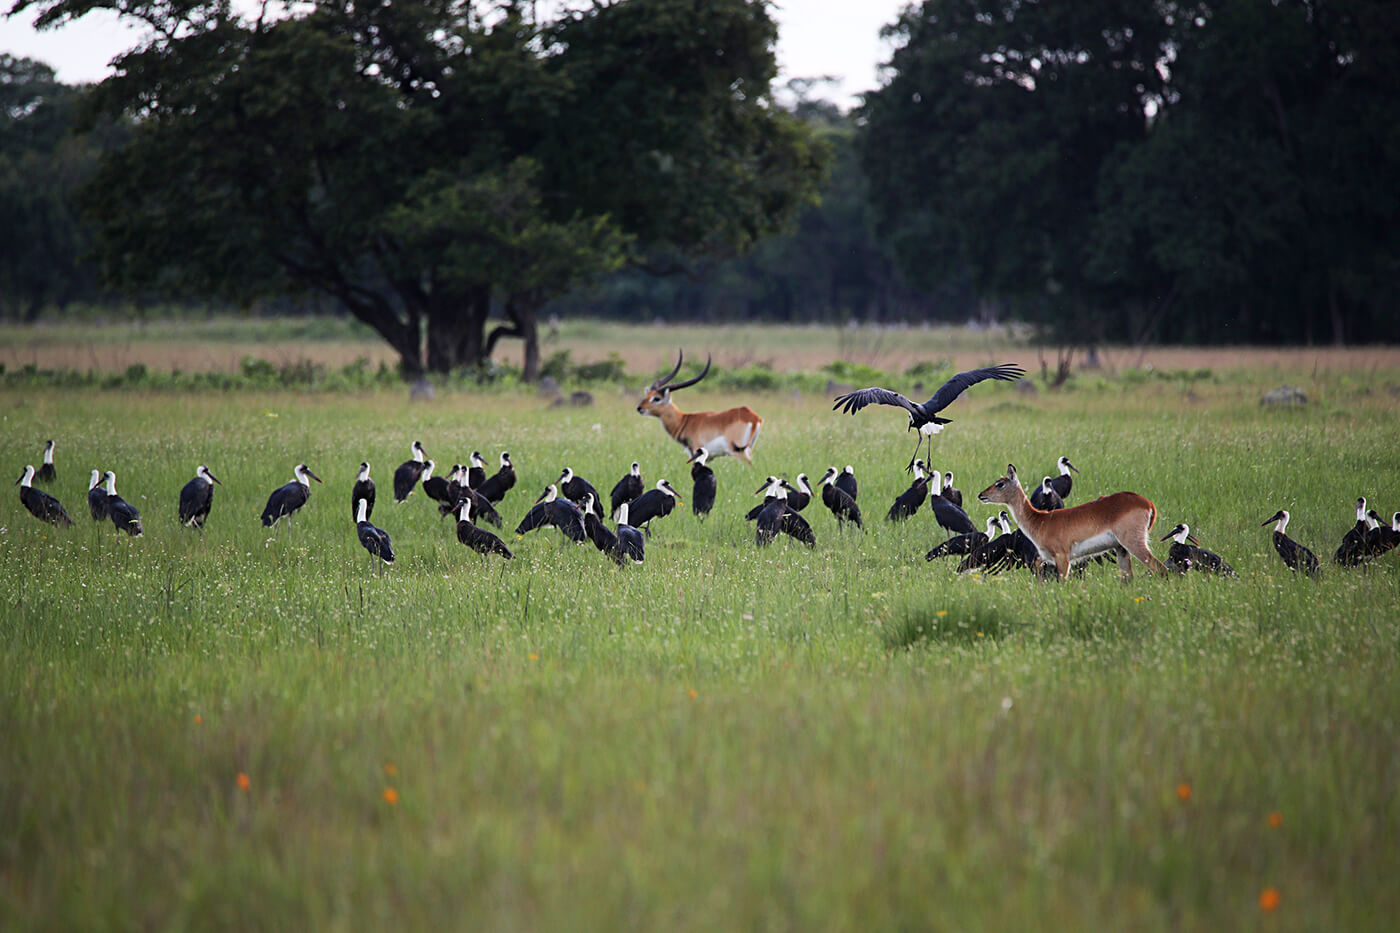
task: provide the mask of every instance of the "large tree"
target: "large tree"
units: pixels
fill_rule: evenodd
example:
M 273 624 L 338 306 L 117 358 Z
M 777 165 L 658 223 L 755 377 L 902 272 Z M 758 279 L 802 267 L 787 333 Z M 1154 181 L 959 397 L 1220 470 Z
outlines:
M 234 17 L 226 0 L 16 0 L 13 12 L 36 8 L 41 25 L 106 7 L 149 24 L 152 38 L 117 61 L 117 73 L 93 90 L 92 113 L 122 114 L 134 123 L 131 143 L 108 158 L 87 193 L 106 273 L 115 284 L 244 301 L 309 288 L 332 294 L 396 348 L 409 375 L 475 364 L 502 335 L 526 340 L 526 377 L 538 370 L 535 313 L 545 301 L 643 254 L 733 251 L 778 228 L 812 197 L 822 171 L 822 152 L 802 126 L 770 101 L 775 29 L 761 0 L 620 0 L 594 3 L 536 22 L 527 3 L 460 0 L 324 0 L 266 8 L 255 22 Z M 493 307 L 506 319 L 486 332 Z

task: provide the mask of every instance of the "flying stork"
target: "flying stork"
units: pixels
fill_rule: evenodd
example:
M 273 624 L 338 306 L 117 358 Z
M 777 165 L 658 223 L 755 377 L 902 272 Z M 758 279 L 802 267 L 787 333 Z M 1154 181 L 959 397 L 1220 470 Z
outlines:
M 376 569 L 382 569 L 382 565 L 394 563 L 395 557 L 390 538 L 386 532 L 370 523 L 368 517 L 369 504 L 367 499 L 361 499 L 357 505 L 356 528 L 359 542 L 373 558 L 378 557 L 382 563 L 376 564 Z
M 294 480 L 274 490 L 270 495 L 261 516 L 262 526 L 275 526 L 282 517 L 286 516 L 290 522 L 292 516 L 305 505 L 309 498 L 309 480 L 314 479 L 319 483 L 323 481 L 304 463 L 294 467 Z
M 691 505 L 694 515 L 699 519 L 705 518 L 712 510 L 717 495 L 717 482 L 713 469 L 706 464 L 709 456 L 707 449 L 702 446 L 697 448 L 691 459 L 692 464 L 691 473 L 693 484 Z
M 1262 527 L 1276 522 L 1272 537 L 1275 549 L 1286 565 L 1296 573 L 1300 571 L 1311 577 L 1317 577 L 1319 573 L 1319 566 L 1316 556 L 1311 550 L 1295 541 L 1285 533 L 1291 516 L 1288 511 L 1280 509 L 1273 516 L 1261 523 Z
M 358 517 L 358 502 L 363 498 L 367 503 L 366 521 L 372 515 L 375 503 L 376 489 L 374 482 L 370 477 L 370 465 L 368 461 L 362 461 L 352 491 L 352 517 Z
M 20 501 L 34 517 L 60 527 L 72 526 L 72 521 L 65 509 L 55 497 L 32 486 L 36 471 L 34 465 L 26 465 L 20 478 L 15 483 L 20 486 Z
M 620 505 L 633 501 L 645 491 L 645 486 L 641 475 L 640 466 L 637 461 L 633 461 L 629 471 L 612 488 L 610 496 L 610 515 L 617 516 Z
M 115 488 L 116 474 L 110 470 L 105 472 L 106 496 L 107 511 L 115 527 L 133 537 L 143 536 L 144 531 L 139 511 L 133 506 L 118 495 Z
M 951 421 L 937 414 L 959 397 L 965 390 L 984 380 L 1014 381 L 1024 376 L 1025 371 L 1016 364 L 1003 364 L 998 366 L 977 369 L 959 373 L 951 378 L 925 403 L 916 403 L 899 393 L 885 388 L 871 387 L 844 394 L 834 400 L 833 411 L 838 409 L 853 414 L 871 404 L 881 404 L 904 408 L 909 414 L 908 430 L 918 430 L 919 438 L 907 471 L 911 471 L 924 438 L 928 438 L 930 459 L 932 455 L 932 437 Z
M 42 462 L 36 475 L 36 481 L 45 484 L 52 483 L 56 478 L 56 472 L 54 460 L 55 441 L 51 439 L 46 441 L 44 449 Z
M 397 503 L 403 503 L 412 492 L 425 468 L 426 454 L 421 442 L 414 440 L 411 445 L 411 459 L 401 464 L 395 471 L 393 479 L 394 496 Z
M 840 478 L 849 474 L 843 473 L 838 475 L 835 466 L 828 468 L 819 482 L 823 503 L 838 521 L 838 531 L 842 530 L 846 522 L 851 522 L 863 530 L 862 519 L 860 510 L 854 499 L 840 484 Z
M 223 485 L 209 470 L 207 466 L 201 465 L 196 468 L 195 476 L 182 487 L 179 497 L 179 517 L 182 524 L 202 530 L 209 514 L 212 504 L 215 484 Z
M 1184 573 L 1191 569 L 1233 578 L 1238 576 L 1234 569 L 1217 554 L 1202 547 L 1186 523 L 1179 523 L 1166 535 L 1159 540 L 1165 541 L 1170 539 L 1174 542 L 1169 550 L 1166 565 L 1170 568 Z

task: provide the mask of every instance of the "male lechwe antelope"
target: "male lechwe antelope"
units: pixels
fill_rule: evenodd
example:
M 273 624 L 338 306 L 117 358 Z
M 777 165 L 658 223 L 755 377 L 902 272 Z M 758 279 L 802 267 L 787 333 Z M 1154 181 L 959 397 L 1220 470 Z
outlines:
M 981 502 L 1005 504 L 1026 536 L 1035 546 L 1042 560 L 1054 563 L 1061 579 L 1067 578 L 1072 565 L 1106 552 L 1116 552 L 1123 579 L 1132 578 L 1131 555 L 1144 563 L 1152 572 L 1166 574 L 1168 569 L 1150 550 L 1149 533 L 1156 519 L 1157 510 L 1151 501 L 1136 493 L 1119 492 L 1081 505 L 1050 512 L 1034 509 L 1019 483 L 1014 465 L 1008 464 L 1007 474 L 982 491 L 978 497 Z
M 908 430 L 919 430 L 919 435 L 914 454 L 906 470 L 911 471 L 924 439 L 928 438 L 930 460 L 932 456 L 932 437 L 951 421 L 936 415 L 970 387 L 985 380 L 1015 381 L 1025 375 L 1024 370 L 1015 364 L 1003 364 L 959 373 L 946 381 L 926 403 L 917 403 L 894 391 L 879 387 L 871 387 L 844 394 L 835 398 L 833 408 L 853 414 L 873 403 L 905 408 L 909 415 Z
M 752 464 L 752 451 L 762 425 L 762 419 L 750 408 L 743 406 L 716 412 L 682 412 L 671 400 L 671 392 L 691 386 L 703 379 L 710 369 L 709 357 L 703 370 L 694 378 L 678 383 L 669 382 L 679 371 L 683 361 L 683 353 L 678 353 L 678 363 L 668 375 L 652 383 L 646 391 L 637 407 L 637 413 L 657 417 L 669 435 L 685 447 L 688 455 L 693 455 L 698 448 L 704 447 L 711 459 L 731 455 Z

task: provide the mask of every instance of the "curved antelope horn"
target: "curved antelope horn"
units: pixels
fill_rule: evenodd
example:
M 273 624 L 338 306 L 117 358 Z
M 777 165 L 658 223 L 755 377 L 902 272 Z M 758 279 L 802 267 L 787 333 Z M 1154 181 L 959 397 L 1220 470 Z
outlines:
M 707 353 L 707 361 L 705 366 L 698 375 L 688 380 L 666 386 L 667 389 L 673 391 L 691 386 L 703 379 L 710 369 L 711 359 Z
M 656 380 L 651 384 L 651 388 L 655 390 L 667 388 L 667 383 L 678 373 L 683 361 L 683 351 L 678 348 L 678 359 L 676 365 L 668 375 Z

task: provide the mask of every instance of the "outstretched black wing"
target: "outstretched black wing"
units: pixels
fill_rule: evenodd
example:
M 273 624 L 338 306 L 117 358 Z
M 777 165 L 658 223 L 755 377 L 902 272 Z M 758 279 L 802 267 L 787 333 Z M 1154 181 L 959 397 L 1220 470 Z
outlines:
M 881 387 L 870 387 L 844 394 L 835 398 L 833 410 L 839 409 L 847 413 L 854 413 L 872 404 L 881 404 L 904 408 L 912 414 L 921 415 L 922 411 L 918 405 L 901 394 Z
M 922 408 L 927 415 L 935 414 L 950 404 L 968 388 L 982 381 L 990 379 L 1005 381 L 1014 381 L 1020 379 L 1026 372 L 1020 367 L 1013 364 L 1004 364 L 999 366 L 976 369 L 960 373 L 946 381 Z M 867 392 L 875 391 L 887 392 L 887 390 L 863 390 Z M 883 402 L 887 404 L 900 404 L 896 402 Z M 872 399 L 872 401 L 885 401 L 882 399 Z M 895 393 L 886 393 L 901 398 Z

